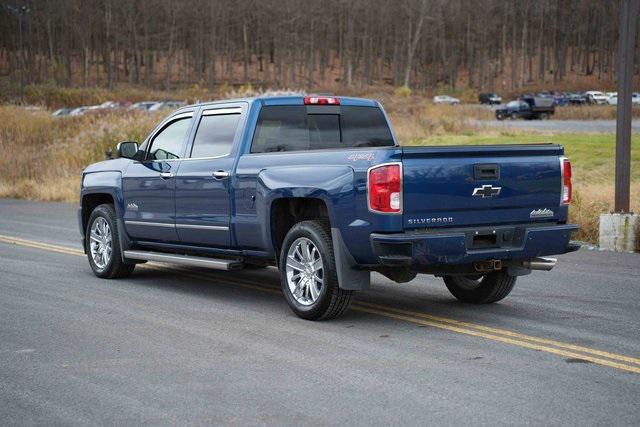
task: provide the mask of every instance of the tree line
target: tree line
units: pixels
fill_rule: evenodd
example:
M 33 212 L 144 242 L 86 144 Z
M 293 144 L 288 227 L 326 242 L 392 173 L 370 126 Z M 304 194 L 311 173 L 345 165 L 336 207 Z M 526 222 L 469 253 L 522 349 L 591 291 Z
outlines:
M 491 90 L 498 86 L 515 89 L 533 82 L 557 85 L 571 75 L 585 75 L 606 81 L 614 81 L 619 18 L 619 1 L 587 0 L 547 0 L 525 1 L 503 0 L 207 0 L 37 0 L 30 2 L 24 29 L 26 79 L 28 83 L 52 82 L 59 85 L 98 85 L 110 88 L 122 82 L 166 89 L 179 85 L 199 83 L 212 88 L 222 84 L 251 84 L 276 87 L 305 87 L 387 85 L 425 88 L 437 86 L 468 87 Z M 18 19 L 5 7 L 0 13 L 0 73 L 16 81 L 20 66 Z M 8 1 L 13 5 L 22 5 L 26 2 Z

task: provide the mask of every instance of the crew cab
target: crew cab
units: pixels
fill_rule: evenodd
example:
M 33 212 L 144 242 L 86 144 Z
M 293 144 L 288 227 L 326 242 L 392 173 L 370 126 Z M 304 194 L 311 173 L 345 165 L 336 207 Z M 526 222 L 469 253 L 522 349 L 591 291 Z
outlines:
M 561 146 L 548 144 L 528 145 L 400 147 L 381 105 L 373 100 L 342 97 L 294 96 L 221 101 L 183 107 L 166 117 L 141 144 L 130 141 L 117 144 L 118 158 L 89 165 L 83 172 L 78 219 L 84 248 L 91 268 L 98 277 L 113 278 L 131 275 L 137 263 L 149 261 L 192 265 L 228 270 L 273 266 L 280 270 L 283 294 L 294 313 L 306 319 L 329 319 L 345 313 L 355 291 L 369 289 L 371 272 L 378 272 L 397 282 L 410 282 L 419 272 L 441 276 L 451 293 L 462 302 L 479 304 L 499 301 L 511 291 L 518 276 L 554 267 L 556 259 L 545 257 L 578 249 L 569 239 L 578 226 L 567 223 L 568 206 L 571 200 L 571 166 Z

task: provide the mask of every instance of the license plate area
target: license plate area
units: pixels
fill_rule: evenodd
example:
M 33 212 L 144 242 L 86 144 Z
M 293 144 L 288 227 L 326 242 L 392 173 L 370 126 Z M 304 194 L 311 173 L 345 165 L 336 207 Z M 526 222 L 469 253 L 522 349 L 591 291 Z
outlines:
M 519 244 L 517 228 L 513 226 L 505 226 L 499 227 L 481 228 L 469 230 L 465 233 L 466 248 L 472 250 L 478 250 L 492 248 L 507 248 Z

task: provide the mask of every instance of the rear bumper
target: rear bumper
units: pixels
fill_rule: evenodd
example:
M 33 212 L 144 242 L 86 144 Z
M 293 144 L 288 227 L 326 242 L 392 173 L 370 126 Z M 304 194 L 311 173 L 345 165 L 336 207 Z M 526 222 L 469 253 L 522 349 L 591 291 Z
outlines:
M 393 234 L 371 234 L 370 238 L 372 249 L 379 264 L 387 266 L 410 266 L 418 270 L 430 267 L 460 265 L 489 260 L 516 261 L 529 260 L 537 257 L 561 254 L 577 250 L 580 246 L 570 242 L 571 233 L 578 230 L 578 226 L 570 223 L 560 225 L 520 225 L 508 226 L 421 231 Z M 489 241 L 473 238 L 482 235 L 488 236 Z M 490 240 L 492 235 L 496 236 L 495 242 Z

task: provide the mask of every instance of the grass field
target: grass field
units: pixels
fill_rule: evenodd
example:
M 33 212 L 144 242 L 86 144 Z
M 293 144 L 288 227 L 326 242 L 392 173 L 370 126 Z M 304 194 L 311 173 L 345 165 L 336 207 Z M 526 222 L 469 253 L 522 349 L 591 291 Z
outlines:
M 127 140 L 141 141 L 162 117 L 166 113 L 152 115 L 138 112 L 116 112 L 59 119 L 54 118 L 46 111 L 30 111 L 14 106 L 0 106 L 0 197 L 9 197 L 76 202 L 78 197 L 80 175 L 83 168 L 90 163 L 103 159 L 106 149 L 113 149 L 118 141 Z M 449 107 L 380 96 L 389 114 L 397 135 L 403 145 L 442 145 L 550 142 L 564 145 L 573 165 L 575 197 L 571 210 L 571 219 L 582 226 L 578 239 L 595 242 L 598 234 L 598 215 L 611 209 L 613 198 L 614 155 L 615 139 L 613 134 L 540 134 L 518 131 L 493 131 L 478 127 L 473 121 L 491 118 L 491 110 L 465 106 Z M 636 211 L 640 210 L 640 140 L 634 136 L 632 152 L 632 205 Z

